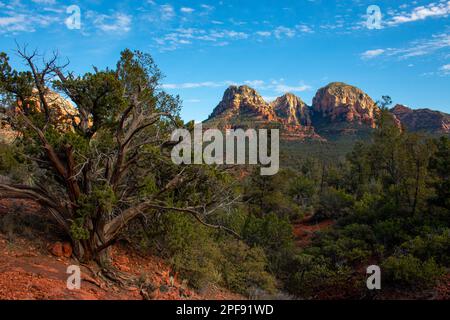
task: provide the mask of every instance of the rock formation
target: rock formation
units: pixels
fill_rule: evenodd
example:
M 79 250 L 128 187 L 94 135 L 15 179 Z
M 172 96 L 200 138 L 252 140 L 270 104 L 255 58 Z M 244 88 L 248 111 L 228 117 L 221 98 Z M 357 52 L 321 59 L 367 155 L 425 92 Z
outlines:
M 76 115 L 78 113 L 75 107 L 67 100 L 57 93 L 48 89 L 46 96 L 47 103 L 48 103 L 51 115 L 52 123 L 58 130 L 64 131 L 73 130 L 72 125 L 74 120 L 76 124 L 79 120 Z M 13 130 L 7 120 L 7 114 L 10 112 L 15 112 L 13 109 L 0 107 L 0 143 L 12 143 L 19 135 L 19 133 Z M 16 104 L 20 107 L 27 108 L 34 112 L 44 112 L 39 99 L 37 90 L 33 90 L 33 96 L 29 97 L 24 106 L 23 106 L 21 101 Z
M 331 122 L 341 121 L 368 125 L 373 128 L 375 127 L 375 120 L 376 114 L 379 110 L 375 103 L 368 95 L 358 88 L 339 82 L 329 84 L 325 87 L 318 90 L 313 100 L 313 108 L 314 112 L 327 119 Z
M 255 90 L 247 86 L 230 86 L 225 92 L 222 100 L 214 110 L 210 118 L 221 116 L 222 117 L 228 117 L 239 114 L 242 115 L 248 115 L 269 121 L 274 120 L 276 116 L 273 110 Z
M 445 113 L 428 109 L 418 109 L 414 110 L 407 107 L 403 105 L 397 104 L 391 111 L 406 129 L 417 132 L 422 132 L 442 134 L 450 134 L 450 115 Z
M 284 139 L 289 139 L 302 140 L 307 138 L 320 139 L 311 125 L 310 108 L 298 97 L 292 94 L 287 94 L 277 99 L 271 103 L 266 102 L 255 90 L 247 86 L 230 86 L 225 92 L 222 100 L 214 110 L 210 117 L 204 124 L 204 128 L 215 127 L 223 129 L 240 128 L 277 128 L 281 129 L 281 134 Z
M 276 113 L 277 117 L 283 120 L 287 125 L 306 126 L 310 126 L 312 125 L 310 108 L 298 97 L 292 94 L 288 93 L 278 98 L 273 102 L 270 105 Z
M 374 100 L 361 90 L 353 86 L 340 82 L 334 82 L 318 90 L 310 107 L 294 94 L 287 93 L 269 104 L 253 89 L 247 86 L 231 86 L 226 90 L 222 100 L 205 123 L 205 127 L 216 127 L 224 129 L 237 128 L 256 128 L 260 127 L 273 128 L 280 128 L 283 139 L 297 139 L 302 140 L 307 138 L 324 140 L 321 136 L 328 138 L 335 135 L 367 135 L 376 125 L 377 115 L 380 111 Z M 441 112 L 424 109 L 413 110 L 402 105 L 398 105 L 391 110 L 398 127 L 402 125 L 411 131 L 422 131 L 435 134 L 450 134 L 450 115 Z

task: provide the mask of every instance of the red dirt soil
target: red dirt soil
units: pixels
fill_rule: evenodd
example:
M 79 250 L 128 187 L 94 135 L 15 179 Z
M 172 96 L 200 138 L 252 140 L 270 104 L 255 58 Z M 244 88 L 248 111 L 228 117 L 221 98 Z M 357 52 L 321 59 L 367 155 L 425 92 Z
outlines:
M 82 280 L 80 290 L 68 290 L 66 283 L 69 274 L 66 273 L 68 265 L 79 265 L 75 259 L 53 256 L 50 249 L 54 243 L 37 235 L 35 241 L 19 236 L 12 237 L 0 232 L 0 300 L 142 300 L 142 298 L 160 300 L 199 300 L 206 299 L 219 300 L 244 299 L 243 297 L 220 288 L 211 286 L 207 288 L 200 294 L 187 287 L 186 282 L 172 274 L 171 270 L 162 259 L 152 256 L 144 256 L 124 245 L 117 245 L 111 248 L 112 265 L 119 271 L 128 278 L 139 279 L 135 285 L 124 286 L 103 280 L 93 274 L 94 266 L 81 266 Z M 0 216 L 10 213 L 11 201 L 0 200 Z M 41 209 L 34 204 L 21 202 L 20 205 L 25 205 L 25 210 L 37 214 Z
M 327 220 L 316 223 L 312 222 L 313 216 L 310 216 L 298 221 L 293 224 L 293 230 L 297 246 L 301 248 L 305 248 L 310 244 L 315 232 L 321 231 L 329 228 L 334 225 L 334 220 Z

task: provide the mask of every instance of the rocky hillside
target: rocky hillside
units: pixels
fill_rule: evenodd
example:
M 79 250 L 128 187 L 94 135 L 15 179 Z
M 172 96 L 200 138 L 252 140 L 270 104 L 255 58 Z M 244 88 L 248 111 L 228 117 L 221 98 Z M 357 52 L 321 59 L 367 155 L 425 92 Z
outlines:
M 17 134 L 11 127 L 7 121 L 7 116 L 5 112 L 0 108 L 0 143 L 12 143 L 17 136 Z
M 230 86 L 225 92 L 222 100 L 214 110 L 208 120 L 204 122 L 204 127 L 209 128 L 219 128 L 223 129 L 240 128 L 280 128 L 284 139 L 289 139 L 301 140 L 309 138 L 320 139 L 311 125 L 311 109 L 298 97 L 292 94 L 287 94 L 277 99 L 271 103 L 266 102 L 255 90 L 247 86 Z
M 353 122 L 367 125 L 373 128 L 375 127 L 375 118 L 376 114 L 379 110 L 375 103 L 368 95 L 358 88 L 343 83 L 335 82 L 337 83 L 332 83 L 323 88 L 319 89 L 313 100 L 313 108 L 314 112 L 322 117 L 327 119 L 331 122 L 340 122 L 340 121 L 352 123 Z
M 282 96 L 270 103 L 266 102 L 255 90 L 247 86 L 231 86 L 226 90 L 222 100 L 214 110 L 209 119 L 204 122 L 206 127 L 216 127 L 224 129 L 237 128 L 275 127 L 281 129 L 282 135 L 285 139 L 321 139 L 328 138 L 332 135 L 350 134 L 355 135 L 368 132 L 376 126 L 376 119 L 379 109 L 374 100 L 359 88 L 340 82 L 334 82 L 318 90 L 312 102 L 312 106 L 308 106 L 301 98 L 289 93 Z M 441 133 L 449 133 L 450 123 L 450 116 L 444 113 L 427 109 L 414 110 L 398 105 L 390 111 L 405 127 L 412 131 L 423 131 L 434 134 Z
M 283 122 L 288 125 L 301 126 L 312 126 L 311 115 L 311 111 L 309 107 L 298 97 L 292 94 L 288 93 L 278 98 L 273 102 L 270 105 L 275 112 L 278 118 Z
M 50 110 L 49 110 L 56 122 L 54 123 L 55 127 L 59 130 L 65 131 L 74 129 L 71 127 L 72 117 L 76 122 L 80 120 L 76 117 L 77 111 L 70 101 L 67 100 L 57 93 L 49 89 L 48 90 L 46 97 Z M 0 143 L 11 143 L 14 139 L 18 137 L 18 133 L 13 130 L 7 121 L 7 114 L 15 111 L 0 106 Z M 42 108 L 41 108 L 37 90 L 33 90 L 33 95 L 27 102 L 25 108 L 33 110 L 37 112 L 43 112 Z M 19 101 L 19 106 L 22 106 Z
M 433 133 L 450 134 L 450 115 L 445 113 L 428 109 L 420 109 L 414 110 L 407 107 L 403 105 L 396 105 L 391 111 L 402 124 L 407 129 L 411 131 L 417 131 L 424 132 Z
M 230 86 L 225 92 L 222 100 L 212 113 L 211 118 L 220 117 L 231 118 L 236 115 L 247 115 L 255 118 L 261 120 L 271 121 L 275 119 L 275 115 L 274 111 L 255 90 L 247 86 Z

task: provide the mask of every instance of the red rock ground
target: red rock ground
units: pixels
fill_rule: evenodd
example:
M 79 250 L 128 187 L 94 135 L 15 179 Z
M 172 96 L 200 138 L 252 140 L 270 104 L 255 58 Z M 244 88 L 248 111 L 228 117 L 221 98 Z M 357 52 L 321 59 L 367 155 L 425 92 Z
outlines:
M 135 279 L 132 284 L 124 286 L 107 281 L 93 274 L 95 266 L 81 266 L 82 277 L 81 290 L 67 290 L 66 282 L 69 275 L 66 272 L 68 265 L 78 265 L 76 260 L 62 256 L 58 257 L 52 254 L 57 238 L 49 238 L 46 230 L 36 234 L 28 230 L 29 236 L 23 236 L 4 231 L 6 225 L 2 222 L 0 234 L 0 299 L 7 300 L 142 300 L 144 296 L 148 299 L 175 300 L 190 299 L 190 300 L 207 299 L 222 300 L 243 299 L 243 297 L 220 288 L 214 287 L 207 288 L 200 294 L 188 288 L 183 280 L 172 274 L 170 268 L 159 258 L 152 256 L 144 256 L 128 248 L 124 245 L 118 245 L 112 248 L 111 253 L 113 266 L 129 279 Z M 0 200 L 0 219 L 10 214 L 11 208 L 19 208 L 22 213 L 41 214 L 39 206 L 31 203 Z
M 334 222 L 333 220 L 327 220 L 316 223 L 312 221 L 313 216 L 309 216 L 305 218 L 296 222 L 294 222 L 293 227 L 296 244 L 301 248 L 305 248 L 310 244 L 313 237 L 316 232 L 324 230 L 333 226 Z

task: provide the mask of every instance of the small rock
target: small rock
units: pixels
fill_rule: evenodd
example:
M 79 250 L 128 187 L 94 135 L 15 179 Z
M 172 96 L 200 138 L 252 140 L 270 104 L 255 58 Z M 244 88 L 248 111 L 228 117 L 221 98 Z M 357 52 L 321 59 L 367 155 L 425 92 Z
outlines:
M 63 248 L 63 244 L 60 242 L 56 242 L 51 246 L 50 251 L 54 256 L 59 257 L 63 257 L 64 255 Z
M 71 257 L 73 252 L 72 245 L 70 243 L 66 242 L 62 244 L 62 248 L 63 254 L 64 257 L 69 258 Z

